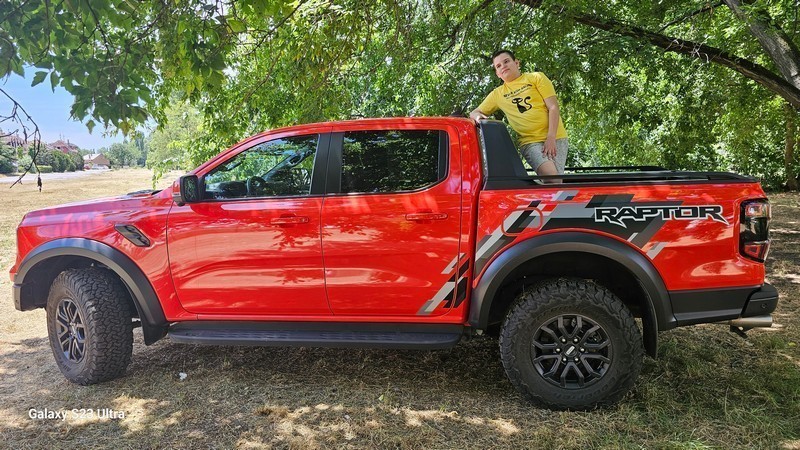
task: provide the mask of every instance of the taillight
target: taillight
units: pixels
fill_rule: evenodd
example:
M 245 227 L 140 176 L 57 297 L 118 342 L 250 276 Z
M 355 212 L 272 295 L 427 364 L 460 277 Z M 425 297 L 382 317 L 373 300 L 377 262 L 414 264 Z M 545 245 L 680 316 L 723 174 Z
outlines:
M 742 203 L 741 208 L 741 214 L 739 240 L 740 244 L 740 253 L 746 257 L 762 263 L 766 260 L 769 249 L 769 223 L 771 216 L 771 208 L 769 202 L 765 199 L 759 199 L 757 200 L 750 200 Z

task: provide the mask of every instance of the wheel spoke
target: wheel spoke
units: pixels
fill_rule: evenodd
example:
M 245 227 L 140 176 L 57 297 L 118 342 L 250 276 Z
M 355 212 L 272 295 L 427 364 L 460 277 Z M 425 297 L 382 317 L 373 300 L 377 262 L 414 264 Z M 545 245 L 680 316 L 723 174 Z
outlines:
M 75 337 L 76 341 L 82 344 L 84 343 L 85 339 L 85 334 L 82 329 L 80 332 L 76 332 Z
M 537 340 L 534 340 L 533 343 L 534 346 L 542 350 L 554 350 L 559 346 L 555 343 L 542 343 Z
M 553 377 L 556 373 L 561 364 L 561 361 L 559 357 L 555 355 L 548 355 L 547 354 L 548 358 L 543 357 L 537 358 L 539 366 L 542 370 L 542 376 L 547 377 Z M 541 365 L 541 361 L 546 359 L 554 359 L 554 362 L 548 371 L 544 371 L 544 366 Z
M 67 335 L 64 339 L 60 340 L 60 344 L 62 352 L 66 355 L 68 355 L 72 340 L 71 336 Z
M 67 307 L 69 312 L 70 322 L 76 322 L 78 318 L 78 311 L 77 307 L 74 303 L 70 302 L 69 302 Z
M 75 341 L 75 351 L 76 357 L 75 361 L 78 362 L 82 359 L 84 351 L 84 344 L 76 338 Z
M 543 355 L 534 359 L 535 364 L 536 363 L 541 363 L 542 361 L 549 360 L 560 360 L 560 356 L 556 355 Z
M 577 335 L 583 327 L 583 320 L 582 316 L 576 316 L 576 325 L 573 331 L 572 335 L 569 336 L 575 338 Z
M 60 328 L 63 328 L 69 330 L 69 326 L 70 326 L 68 321 L 61 318 L 62 317 L 57 317 L 56 322 L 56 326 Z
M 75 350 L 76 344 L 75 340 L 71 338 L 70 340 L 69 347 L 69 359 L 73 361 L 77 361 L 77 359 L 75 355 Z
M 587 339 L 593 335 L 596 331 L 600 330 L 600 328 L 598 325 L 594 325 L 584 333 L 582 340 L 581 338 L 581 343 L 586 342 Z
M 70 321 L 65 305 L 62 303 L 58 306 L 57 313 L 57 319 L 61 322 L 68 324 Z
M 600 378 L 603 374 L 603 372 L 593 367 L 589 363 L 585 358 L 581 358 L 581 362 L 584 367 L 588 373 L 594 376 Z
M 599 343 L 591 343 L 587 342 L 583 344 L 586 349 L 595 350 L 600 350 L 604 349 L 610 345 L 610 341 L 606 339 Z
M 56 329 L 59 336 L 65 332 L 69 332 L 70 331 L 69 324 L 61 321 L 60 319 L 57 319 L 56 324 Z
M 569 337 L 570 335 L 565 326 L 564 320 L 564 316 L 559 316 L 557 322 L 559 331 L 562 333 L 562 337 Z
M 599 360 L 604 363 L 608 364 L 612 363 L 610 359 L 600 354 L 589 353 L 587 354 L 582 355 L 582 358 L 587 359 L 594 359 Z
M 551 336 L 554 342 L 557 342 L 559 338 L 556 332 L 552 330 L 549 326 L 545 325 L 540 328 L 540 331 L 542 331 L 546 333 Z
M 568 362 L 565 366 L 561 373 L 560 378 L 560 383 L 562 387 L 567 387 L 567 383 L 570 381 L 568 378 L 569 373 L 571 372 L 577 375 L 577 382 L 579 387 L 583 387 L 585 384 L 585 378 L 578 367 L 572 362 Z

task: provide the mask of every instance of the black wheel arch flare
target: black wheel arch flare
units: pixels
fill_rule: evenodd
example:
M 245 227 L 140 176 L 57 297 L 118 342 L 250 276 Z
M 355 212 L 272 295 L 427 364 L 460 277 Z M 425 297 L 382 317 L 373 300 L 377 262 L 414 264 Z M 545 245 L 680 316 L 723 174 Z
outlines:
M 15 300 L 20 310 L 30 310 L 39 307 L 33 295 L 26 295 L 23 288 L 26 284 L 38 282 L 32 279 L 35 275 L 37 265 L 44 263 L 51 258 L 69 256 L 81 257 L 93 260 L 105 266 L 119 276 L 130 293 L 140 318 L 145 342 L 148 346 L 166 335 L 168 324 L 156 293 L 145 274 L 141 270 L 130 258 L 118 250 L 102 242 L 81 238 L 62 238 L 47 242 L 33 249 L 22 261 L 15 276 Z
M 468 323 L 478 329 L 485 329 L 489 324 L 489 319 L 492 303 L 502 285 L 515 269 L 535 258 L 561 252 L 575 252 L 592 254 L 608 258 L 622 265 L 637 279 L 642 289 L 646 293 L 642 310 L 644 344 L 648 354 L 654 356 L 657 349 L 657 332 L 677 327 L 673 312 L 669 294 L 659 273 L 650 261 L 638 251 L 614 239 L 596 234 L 579 232 L 562 232 L 537 236 L 515 244 L 501 254 L 488 265 L 476 287 L 472 290 Z

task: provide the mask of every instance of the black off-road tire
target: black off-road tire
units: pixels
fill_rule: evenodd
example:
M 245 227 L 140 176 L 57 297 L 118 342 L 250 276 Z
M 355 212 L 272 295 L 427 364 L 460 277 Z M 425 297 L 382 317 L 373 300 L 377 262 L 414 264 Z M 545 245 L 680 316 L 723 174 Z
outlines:
M 604 287 L 587 280 L 571 278 L 545 281 L 524 292 L 509 311 L 502 328 L 499 341 L 502 363 L 511 382 L 533 403 L 550 409 L 587 410 L 615 403 L 630 390 L 641 370 L 643 358 L 643 347 L 641 333 L 631 313 L 618 297 Z
M 67 270 L 58 275 L 51 285 L 46 308 L 49 340 L 58 367 L 68 380 L 81 385 L 90 385 L 117 378 L 124 374 L 131 359 L 133 343 L 133 328 L 128 292 L 118 279 L 105 270 L 93 267 Z

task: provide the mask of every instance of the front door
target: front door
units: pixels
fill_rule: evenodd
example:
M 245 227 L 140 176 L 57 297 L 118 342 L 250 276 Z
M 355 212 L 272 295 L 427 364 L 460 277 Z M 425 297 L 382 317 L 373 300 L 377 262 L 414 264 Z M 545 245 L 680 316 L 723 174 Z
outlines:
M 325 170 L 329 134 L 321 134 L 266 138 L 217 165 L 200 177 L 205 201 L 173 207 L 169 217 L 168 238 L 170 265 L 179 301 L 187 311 L 201 315 L 222 316 L 228 315 L 255 316 L 330 315 L 325 293 L 320 236 L 321 195 L 315 195 L 318 177 L 312 176 L 315 170 Z

